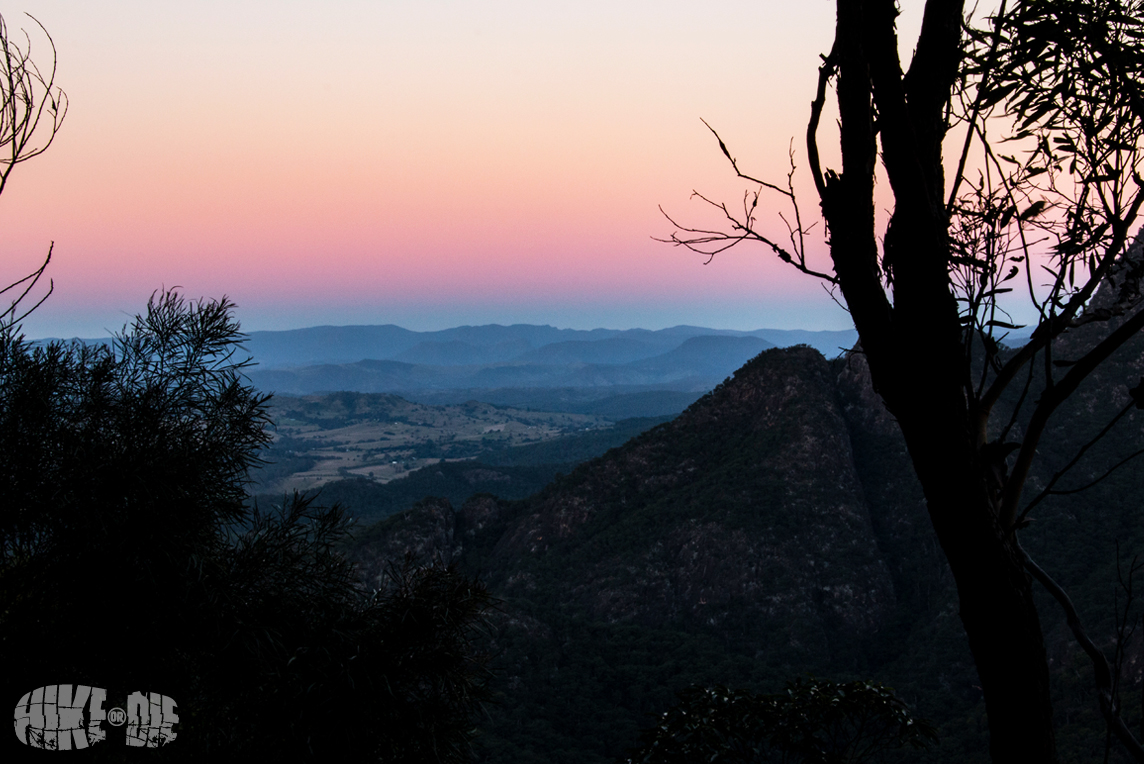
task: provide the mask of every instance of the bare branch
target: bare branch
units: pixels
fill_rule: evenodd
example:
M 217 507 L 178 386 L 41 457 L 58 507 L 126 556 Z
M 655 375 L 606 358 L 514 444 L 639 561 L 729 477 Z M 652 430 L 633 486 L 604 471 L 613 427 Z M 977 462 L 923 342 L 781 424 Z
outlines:
M 1057 601 L 1065 613 L 1068 624 L 1078 643 L 1089 657 L 1094 667 L 1094 675 L 1101 711 L 1112 731 L 1137 762 L 1144 762 L 1144 748 L 1128 729 L 1120 717 L 1112 690 L 1111 671 L 1106 657 L 1096 646 L 1088 636 L 1070 599 L 1062 587 L 1031 559 L 1018 542 L 1014 545 L 1026 568 L 1045 588 Z
M 1035 506 L 1050 495 L 1066 495 L 1080 492 L 1095 485 L 1100 482 L 1121 466 L 1142 453 L 1144 449 L 1137 451 L 1111 468 L 1097 479 L 1080 488 L 1054 492 L 1053 488 L 1060 479 L 1077 464 L 1087 451 L 1098 442 L 1130 411 L 1137 406 L 1134 400 L 1123 408 L 1100 432 L 1080 448 L 1069 463 L 1054 473 L 1046 487 L 1028 504 L 1018 517 L 1017 522 L 1019 526 Z
M 2 193 L 15 166 L 43 153 L 52 144 L 66 115 L 68 104 L 66 95 L 55 83 L 57 56 L 54 42 L 42 24 L 35 17 L 29 16 L 44 34 L 51 49 L 51 67 L 43 72 L 32 59 L 31 38 L 24 32 L 24 46 L 11 39 L 5 20 L 0 16 L 0 193 Z M 50 280 L 45 294 L 30 307 L 20 313 L 22 304 L 40 281 L 52 257 L 53 241 L 41 266 L 35 271 L 0 290 L 0 296 L 22 286 L 23 290 L 0 315 L 0 329 L 7 329 L 19 324 L 48 298 L 54 290 L 54 281 Z
M 792 265 L 801 272 L 833 284 L 837 283 L 836 276 L 813 269 L 807 263 L 804 236 L 814 226 L 804 227 L 793 185 L 793 177 L 795 170 L 793 148 L 787 149 L 791 167 L 787 175 L 787 190 L 754 178 L 741 172 L 723 141 L 714 130 L 704 122 L 717 139 L 721 150 L 730 162 L 738 177 L 761 185 L 758 190 L 744 192 L 742 217 L 738 217 L 730 211 L 725 203 L 717 202 L 696 191 L 691 195 L 720 211 L 731 230 L 713 230 L 689 227 L 680 224 L 659 207 L 662 214 L 676 229 L 668 239 L 652 237 L 656 241 L 684 247 L 707 257 L 705 264 L 709 264 L 715 256 L 744 241 L 754 241 L 769 247 L 782 261 Z M 793 226 L 780 211 L 777 215 L 786 227 L 791 245 L 790 251 L 756 229 L 756 212 L 759 206 L 761 193 L 764 188 L 778 192 L 787 198 L 793 210 L 795 221 Z
M 1017 506 L 1042 433 L 1051 415 L 1057 408 L 1102 361 L 1144 327 L 1144 309 L 1142 309 L 1108 335 L 1073 365 L 1059 383 L 1044 392 L 1032 415 L 1011 475 L 1004 489 L 1001 512 L 1003 527 L 1012 528 L 1017 518 Z
M 57 56 L 54 42 L 41 23 L 33 17 L 29 16 L 44 33 L 51 49 L 51 67 L 44 73 L 31 58 L 31 38 L 24 32 L 25 44 L 23 48 L 11 39 L 5 21 L 0 17 L 0 147 L 6 147 L 5 156 L 0 157 L 0 193 L 2 193 L 15 166 L 43 153 L 52 144 L 65 118 L 68 106 L 67 96 L 55 83 Z
M 753 230 L 750 226 L 750 221 L 740 221 L 733 216 L 724 204 L 715 202 L 694 191 L 693 196 L 720 210 L 731 224 L 732 232 L 694 228 L 681 225 L 660 207 L 661 214 L 678 230 L 667 239 L 652 237 L 654 240 L 683 247 L 708 257 L 706 263 L 710 263 L 716 255 L 725 251 L 744 241 L 753 241 L 766 245 L 782 260 L 793 265 L 802 272 L 832 283 L 836 282 L 835 276 L 819 272 L 805 265 L 804 258 L 792 254 L 783 247 L 769 238 Z M 679 232 L 695 236 L 680 236 Z
M 737 176 L 742 179 L 755 183 L 789 197 L 794 198 L 792 193 L 780 187 L 745 174 L 740 171 L 736 161 L 730 154 L 724 142 L 715 130 L 706 121 L 701 118 L 702 122 L 717 139 L 720 149 L 729 161 Z
M 17 298 L 12 301 L 7 309 L 0 313 L 0 329 L 18 325 L 29 315 L 47 300 L 54 290 L 54 281 L 50 280 L 45 294 L 38 299 L 36 303 L 19 315 L 17 313 L 22 302 L 41 279 L 51 259 L 54 246 L 54 241 L 49 247 L 48 253 L 40 267 L 32 273 L 0 290 L 1 295 L 21 285 L 26 283 L 26 287 Z

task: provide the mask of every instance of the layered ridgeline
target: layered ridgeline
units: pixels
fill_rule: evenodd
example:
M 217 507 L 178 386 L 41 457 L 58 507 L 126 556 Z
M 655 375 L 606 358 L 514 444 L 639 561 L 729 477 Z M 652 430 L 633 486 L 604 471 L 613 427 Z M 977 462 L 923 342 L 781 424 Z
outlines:
M 600 762 L 614 760 L 673 702 L 673 692 L 695 682 L 773 691 L 799 673 L 834 679 L 871 678 L 886 682 L 940 728 L 942 742 L 926 759 L 952 761 L 986 760 L 986 731 L 980 691 L 957 615 L 956 600 L 896 427 L 872 391 L 860 356 L 828 362 L 812 348 L 765 351 L 678 417 L 561 476 L 535 496 L 514 503 L 479 494 L 455 509 L 446 499 L 427 500 L 359 534 L 351 551 L 367 581 L 376 580 L 388 562 L 410 551 L 422 557 L 441 556 L 482 577 L 503 601 L 490 635 L 499 701 L 482 723 L 481 756 L 489 762 Z M 1141 547 L 1138 497 L 1144 485 L 1139 469 L 1125 469 L 1090 493 L 1047 502 L 1026 535 L 1026 546 L 1071 589 L 1098 642 L 1107 646 L 1111 638 L 1116 539 L 1124 556 Z M 1104 737 L 1091 690 L 1091 672 L 1047 598 L 1041 605 L 1053 665 L 1063 755 L 1089 758 L 1103 754 Z M 1056 460 L 1092 421 L 1099 430 L 1108 412 L 1122 406 L 1142 353 L 1132 348 L 1079 400 L 1047 456 Z M 1139 724 L 1140 636 L 1131 643 L 1124 681 L 1126 717 Z M 1092 457 L 1114 463 L 1118 452 L 1140 438 L 1139 418 L 1120 426 Z
M 820 332 L 766 329 L 749 332 L 682 326 L 656 331 L 638 329 L 581 331 L 529 325 L 457 327 L 437 332 L 414 332 L 394 326 L 320 327 L 291 331 L 251 333 L 247 348 L 259 364 L 249 375 L 260 388 L 281 394 L 300 395 L 333 391 L 396 393 L 412 401 L 437 405 L 462 403 L 474 399 L 493 404 L 544 411 L 601 415 L 616 418 L 676 414 L 763 349 L 802 342 L 812 344 L 832 356 L 854 344 L 854 331 Z

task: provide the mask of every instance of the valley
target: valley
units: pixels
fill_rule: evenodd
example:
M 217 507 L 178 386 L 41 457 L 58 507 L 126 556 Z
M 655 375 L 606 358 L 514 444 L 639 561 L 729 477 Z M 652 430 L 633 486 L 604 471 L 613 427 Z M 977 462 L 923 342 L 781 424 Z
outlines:
M 267 457 L 272 461 L 258 477 L 261 490 L 267 493 L 317 489 L 334 480 L 360 478 L 384 484 L 439 461 L 467 460 L 482 454 L 608 428 L 615 422 L 602 416 L 555 412 L 542 412 L 498 406 L 476 401 L 456 405 L 436 406 L 411 402 L 394 395 L 345 392 L 301 397 L 275 396 L 270 413 L 277 424 L 275 439 Z

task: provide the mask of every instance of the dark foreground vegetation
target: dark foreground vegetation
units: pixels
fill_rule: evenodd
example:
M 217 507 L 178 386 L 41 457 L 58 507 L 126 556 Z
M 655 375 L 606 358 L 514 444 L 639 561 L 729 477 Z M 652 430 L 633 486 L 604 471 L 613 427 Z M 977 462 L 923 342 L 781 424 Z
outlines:
M 343 511 L 297 496 L 276 507 L 249 505 L 246 490 L 247 473 L 268 437 L 265 397 L 242 383 L 242 365 L 233 358 L 238 331 L 227 302 L 186 302 L 174 293 L 154 297 L 146 312 L 109 347 L 53 344 L 32 348 L 11 325 L 0 331 L 0 660 L 7 707 L 38 686 L 65 683 L 106 688 L 112 707 L 137 690 L 170 696 L 178 703 L 177 739 L 152 755 L 163 761 L 465 761 L 486 674 L 471 639 L 491 601 L 483 586 L 440 564 L 416 567 L 397 558 L 388 568 L 376 591 L 363 591 L 350 564 L 334 550 L 348 528 Z M 113 734 L 90 752 L 102 760 L 117 760 L 129 752 Z M 9 734 L 4 748 L 21 750 Z

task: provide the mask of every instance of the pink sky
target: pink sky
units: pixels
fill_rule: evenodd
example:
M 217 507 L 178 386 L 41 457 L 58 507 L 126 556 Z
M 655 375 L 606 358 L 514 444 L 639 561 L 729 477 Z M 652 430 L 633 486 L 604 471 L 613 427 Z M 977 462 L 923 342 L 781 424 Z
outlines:
M 671 232 L 657 205 L 684 221 L 710 221 L 701 205 L 688 199 L 693 188 L 732 202 L 743 193 L 700 118 L 717 127 L 745 168 L 781 180 L 792 135 L 799 160 L 819 54 L 830 48 L 832 2 L 417 2 L 364 0 L 167 3 L 141 0 L 0 2 L 10 27 L 33 27 L 21 12 L 31 12 L 51 31 L 59 53 L 58 78 L 72 104 L 62 131 L 50 152 L 17 169 L 0 203 L 1 254 L 9 281 L 33 268 L 54 239 L 56 294 L 24 324 L 29 336 L 97 336 L 122 325 L 156 287 L 180 285 L 192 296 L 231 296 L 248 330 L 293 328 L 319 324 L 398 324 L 419 330 L 480 323 L 547 323 L 564 327 L 658 328 L 683 323 L 726 328 L 844 328 L 849 321 L 814 281 L 796 274 L 759 247 L 731 251 L 705 267 L 700 257 L 651 240 Z M 815 199 L 802 173 L 803 213 L 815 216 Z M 42 36 L 33 35 L 34 54 L 46 50 Z

